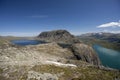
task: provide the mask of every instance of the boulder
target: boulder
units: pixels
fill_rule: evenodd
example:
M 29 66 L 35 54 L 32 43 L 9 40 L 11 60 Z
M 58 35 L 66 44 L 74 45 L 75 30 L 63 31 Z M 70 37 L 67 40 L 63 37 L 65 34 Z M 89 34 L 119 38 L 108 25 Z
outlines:
M 73 44 L 71 47 L 71 49 L 73 53 L 79 61 L 80 60 L 96 65 L 100 65 L 100 61 L 98 56 L 94 51 L 92 48 L 92 47 L 89 46 L 81 43 L 75 43 L 77 44 Z

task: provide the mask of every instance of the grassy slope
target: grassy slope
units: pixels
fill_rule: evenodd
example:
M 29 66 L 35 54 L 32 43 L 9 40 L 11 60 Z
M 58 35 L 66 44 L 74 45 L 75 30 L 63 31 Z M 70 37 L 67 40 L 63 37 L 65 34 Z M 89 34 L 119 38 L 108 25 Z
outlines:
M 28 76 L 28 72 L 30 71 L 34 71 L 42 74 L 45 73 L 56 74 L 60 76 L 58 76 L 59 80 L 113 80 L 117 79 L 119 80 L 120 78 L 120 72 L 116 71 L 112 71 L 99 69 L 91 66 L 87 67 L 79 67 L 75 68 L 67 67 L 62 67 L 51 65 L 38 65 L 31 67 L 31 68 L 27 66 L 23 66 L 22 68 L 22 66 L 18 67 L 19 66 L 14 67 L 14 69 L 11 69 L 10 73 L 8 69 L 11 67 L 8 67 L 7 69 L 8 71 L 4 73 L 8 73 L 9 74 L 9 78 L 6 77 L 1 75 L 2 74 L 4 70 L 0 69 L 0 80 L 17 80 L 15 79 L 20 80 L 27 80 Z M 31 78 L 33 79 L 29 79 L 32 80 L 38 80 L 34 78 Z
M 9 43 L 9 41 L 5 39 L 1 38 L 0 39 L 0 46 L 4 45 L 8 43 Z
M 31 70 L 41 73 L 45 73 L 58 74 L 62 73 L 64 74 L 60 76 L 59 79 L 60 80 L 114 80 L 116 78 L 120 79 L 120 73 L 116 71 L 107 71 L 92 67 L 82 67 L 74 68 L 66 67 L 68 68 L 53 66 L 55 65 L 41 65 L 43 66 L 38 65 L 33 67 L 32 66 Z M 22 80 L 26 80 L 27 76 L 25 75 L 20 79 Z

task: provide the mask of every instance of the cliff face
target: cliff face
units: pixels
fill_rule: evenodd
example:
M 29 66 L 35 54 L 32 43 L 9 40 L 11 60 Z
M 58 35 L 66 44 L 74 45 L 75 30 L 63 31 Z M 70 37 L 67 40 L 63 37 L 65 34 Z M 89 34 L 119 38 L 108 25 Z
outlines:
M 73 53 L 79 61 L 80 60 L 96 65 L 100 65 L 100 61 L 98 56 L 94 51 L 92 48 L 92 47 L 89 46 L 81 43 L 75 43 L 77 44 L 73 44 L 71 47 Z
M 80 42 L 79 39 L 78 39 L 74 36 L 69 33 L 68 31 L 64 30 L 55 30 L 53 31 L 43 32 L 38 35 L 38 37 L 40 40 L 49 41 L 47 42 L 52 42 L 65 43 L 75 43 Z

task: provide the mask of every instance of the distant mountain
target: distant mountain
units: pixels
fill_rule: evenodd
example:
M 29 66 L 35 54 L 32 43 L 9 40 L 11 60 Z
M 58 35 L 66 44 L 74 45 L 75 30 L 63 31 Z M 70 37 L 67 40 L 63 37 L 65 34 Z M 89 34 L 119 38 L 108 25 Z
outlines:
M 109 33 L 102 32 L 98 33 L 89 33 L 83 34 L 79 36 L 77 36 L 83 43 L 87 44 L 93 46 L 91 45 L 98 44 L 107 48 L 108 48 L 120 51 L 120 33 L 117 34 L 113 33 Z
M 67 31 L 68 30 L 54 30 L 52 31 L 48 31 L 40 33 L 38 36 L 39 39 L 42 40 L 50 42 L 54 42 L 63 43 L 78 43 L 81 41 L 78 39 Z
M 78 37 L 90 37 L 103 40 L 106 40 L 110 42 L 115 42 L 120 43 L 120 33 L 117 34 L 113 33 L 109 33 L 102 32 L 98 33 L 87 33 L 80 36 Z
M 3 37 L 1 36 L 0 36 L 1 39 Z

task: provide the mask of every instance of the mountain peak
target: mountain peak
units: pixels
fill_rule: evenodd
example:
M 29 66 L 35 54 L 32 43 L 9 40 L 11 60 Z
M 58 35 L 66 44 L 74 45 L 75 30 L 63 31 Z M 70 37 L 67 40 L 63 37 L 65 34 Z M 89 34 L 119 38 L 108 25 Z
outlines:
M 78 39 L 67 31 L 68 30 L 54 30 L 52 31 L 48 31 L 40 33 L 38 36 L 39 39 L 42 40 L 50 42 L 54 42 L 63 43 L 76 43 L 80 42 L 79 39 Z

